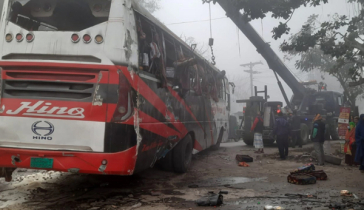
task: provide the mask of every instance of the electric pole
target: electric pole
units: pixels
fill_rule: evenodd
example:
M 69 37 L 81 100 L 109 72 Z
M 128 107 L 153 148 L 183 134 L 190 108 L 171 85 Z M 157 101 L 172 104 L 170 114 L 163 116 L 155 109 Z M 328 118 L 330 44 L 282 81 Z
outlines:
M 253 90 L 254 85 L 253 84 L 253 76 L 254 74 L 258 74 L 262 72 L 254 71 L 253 72 L 253 67 L 256 65 L 263 65 L 263 64 L 260 60 L 259 62 L 258 62 L 251 63 L 253 62 L 248 63 L 239 65 L 243 67 L 249 66 L 250 68 L 250 70 L 244 70 L 245 72 L 250 73 L 250 77 L 251 95 L 252 96 L 254 95 Z

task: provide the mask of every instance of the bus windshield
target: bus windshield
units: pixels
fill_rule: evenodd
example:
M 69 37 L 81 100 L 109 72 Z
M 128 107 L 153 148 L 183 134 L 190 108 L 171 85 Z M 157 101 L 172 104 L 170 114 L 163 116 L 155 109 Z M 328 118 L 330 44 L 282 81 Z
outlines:
M 9 20 L 13 23 L 29 31 L 47 31 L 51 30 L 62 31 L 80 31 L 99 24 L 108 20 L 111 3 L 111 0 L 10 0 L 11 8 L 9 14 Z

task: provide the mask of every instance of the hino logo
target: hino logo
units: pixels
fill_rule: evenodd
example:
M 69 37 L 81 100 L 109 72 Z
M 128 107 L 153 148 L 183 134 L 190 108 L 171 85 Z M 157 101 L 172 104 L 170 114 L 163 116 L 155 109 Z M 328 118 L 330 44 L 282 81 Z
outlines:
M 33 136 L 33 139 L 51 140 L 52 140 L 52 136 L 51 138 L 50 136 L 54 131 L 55 130 L 53 124 L 47 121 L 44 121 L 48 126 L 39 126 L 37 125 L 43 121 L 36 121 L 38 122 L 33 123 L 31 127 L 32 132 L 38 136 Z M 42 131 L 44 132 L 39 132 Z
M 31 105 L 31 102 L 21 102 L 21 106 L 17 109 L 15 111 L 11 110 L 6 111 L 6 114 L 12 115 L 16 115 L 22 112 L 23 112 L 22 115 L 31 116 L 37 116 L 69 118 L 81 118 L 81 119 L 85 117 L 83 113 L 85 109 L 81 108 L 77 108 L 59 107 L 53 106 L 55 107 L 49 107 L 53 104 L 51 103 L 44 103 L 44 101 L 39 101 L 33 105 Z

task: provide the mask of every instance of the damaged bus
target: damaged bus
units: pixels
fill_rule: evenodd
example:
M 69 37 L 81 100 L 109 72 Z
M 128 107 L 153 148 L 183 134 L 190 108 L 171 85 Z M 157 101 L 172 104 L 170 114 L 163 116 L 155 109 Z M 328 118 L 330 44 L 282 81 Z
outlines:
M 163 169 L 182 173 L 186 172 L 191 162 L 191 156 L 207 148 L 213 147 L 217 148 L 228 137 L 230 100 L 229 82 L 225 76 L 225 71 L 220 71 L 208 62 L 134 1 L 124 0 L 4 0 L 1 24 L 0 71 L 0 175 L 9 181 L 14 168 L 29 168 L 81 173 L 123 175 L 131 175 L 158 164 Z

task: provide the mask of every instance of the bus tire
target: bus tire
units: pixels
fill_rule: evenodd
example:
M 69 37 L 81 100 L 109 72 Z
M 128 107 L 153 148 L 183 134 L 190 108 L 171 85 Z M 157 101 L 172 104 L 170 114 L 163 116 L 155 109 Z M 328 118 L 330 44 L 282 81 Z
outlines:
M 186 173 L 188 170 L 191 164 L 192 157 L 193 143 L 192 139 L 190 135 L 188 135 L 178 143 L 173 150 L 173 161 L 174 171 L 177 173 Z
M 309 130 L 307 125 L 305 124 L 301 124 L 300 127 L 300 135 L 301 141 L 303 145 L 307 144 L 309 139 Z
M 158 160 L 156 164 L 157 167 L 164 171 L 168 171 L 170 172 L 174 171 L 173 164 L 172 156 L 173 150 L 172 150 L 168 152 L 165 157 Z

